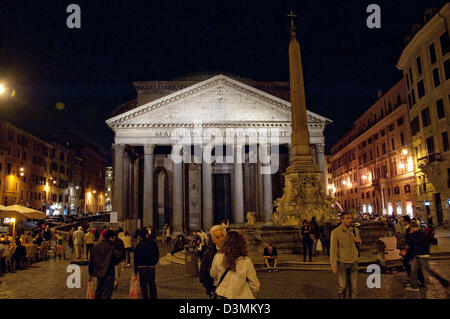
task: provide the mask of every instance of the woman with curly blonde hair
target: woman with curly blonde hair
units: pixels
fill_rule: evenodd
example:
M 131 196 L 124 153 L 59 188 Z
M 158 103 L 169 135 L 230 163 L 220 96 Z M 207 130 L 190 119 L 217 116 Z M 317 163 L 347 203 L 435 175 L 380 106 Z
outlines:
M 259 290 L 260 284 L 255 271 L 252 261 L 247 255 L 247 245 L 245 240 L 242 235 L 235 231 L 231 231 L 227 233 L 221 248 L 214 258 L 211 267 L 210 274 L 214 281 L 216 286 L 216 293 L 218 298 L 233 299 L 255 299 L 255 295 Z

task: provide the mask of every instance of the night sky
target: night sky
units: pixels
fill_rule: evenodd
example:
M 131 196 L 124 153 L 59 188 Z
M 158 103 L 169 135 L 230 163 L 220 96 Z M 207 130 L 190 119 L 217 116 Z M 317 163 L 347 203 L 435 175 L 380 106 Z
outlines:
M 262 1 L 168 1 L 138 1 L 132 0 L 112 1 L 62 1 L 16 1 L 2 0 L 0 4 L 0 82 L 16 90 L 15 98 L 0 98 L 0 118 L 45 138 L 58 131 L 73 131 L 109 151 L 114 135 L 104 122 L 118 105 L 136 97 L 131 81 L 166 80 L 203 72 L 217 71 L 255 80 L 289 81 L 288 50 L 290 21 L 286 16 L 292 9 L 297 15 L 298 37 L 301 45 L 308 109 L 335 121 L 325 131 L 327 150 L 351 127 L 353 121 L 375 102 L 378 88 L 386 91 L 402 77 L 395 65 L 404 47 L 403 39 L 415 22 L 422 22 L 425 9 L 431 6 L 442 7 L 447 1 L 438 0 L 358 1 Z M 382 12 L 382 29 L 368 29 L 366 25 L 366 7 L 372 3 L 380 4 Z M 81 6 L 81 29 L 68 29 L 66 8 L 71 2 Z M 60 101 L 66 107 L 61 111 L 54 106 Z

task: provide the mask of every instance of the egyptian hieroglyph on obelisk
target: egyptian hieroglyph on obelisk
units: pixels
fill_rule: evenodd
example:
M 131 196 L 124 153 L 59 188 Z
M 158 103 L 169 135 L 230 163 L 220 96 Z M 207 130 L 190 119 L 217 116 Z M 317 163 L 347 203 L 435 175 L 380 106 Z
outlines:
M 295 27 L 293 21 L 295 16 L 292 12 L 288 15 L 291 19 L 291 35 L 289 49 L 290 88 L 292 132 L 291 136 L 292 154 L 285 176 L 285 186 L 283 190 L 283 196 L 274 201 L 274 205 L 278 208 L 273 215 L 273 221 L 275 225 L 301 225 L 304 219 L 310 221 L 314 215 L 319 223 L 329 220 L 334 216 L 333 199 L 324 193 L 321 186 L 321 172 L 319 167 L 314 161 L 310 151 L 310 140 L 307 119 L 306 101 L 302 66 L 300 45 L 297 39 Z

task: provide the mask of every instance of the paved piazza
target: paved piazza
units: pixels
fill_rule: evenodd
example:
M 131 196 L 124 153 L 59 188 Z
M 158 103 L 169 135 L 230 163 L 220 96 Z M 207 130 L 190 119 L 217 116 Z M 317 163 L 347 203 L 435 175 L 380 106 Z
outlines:
M 69 261 L 52 259 L 48 261 L 40 262 L 25 270 L 20 270 L 15 273 L 7 273 L 0 276 L 0 298 L 34 299 L 38 298 L 51 299 L 81 299 L 85 298 L 88 275 L 87 266 L 81 266 L 82 276 L 82 288 L 67 288 L 66 281 L 69 274 L 66 270 Z M 258 299 L 309 299 L 313 298 L 322 299 L 336 298 L 337 284 L 337 277 L 330 272 L 308 271 L 290 271 L 286 270 L 275 273 L 258 272 L 261 288 L 257 296 Z M 359 298 L 366 299 L 414 299 L 418 298 L 437 299 L 450 299 L 450 288 L 443 288 L 435 279 L 431 278 L 431 285 L 428 290 L 423 290 L 419 293 L 405 291 L 402 283 L 406 281 L 404 273 L 382 275 L 381 288 L 368 289 L 366 285 L 367 273 L 359 273 L 358 282 Z M 158 265 L 156 279 L 159 299 L 206 299 L 203 288 L 196 277 L 185 274 L 183 265 L 169 264 L 171 265 Z M 128 298 L 129 285 L 132 269 L 126 268 L 121 273 L 118 289 L 113 293 L 113 299 Z M 450 278 L 450 260 L 430 261 L 431 266 L 446 278 Z M 166 248 L 162 246 L 161 255 L 167 253 Z

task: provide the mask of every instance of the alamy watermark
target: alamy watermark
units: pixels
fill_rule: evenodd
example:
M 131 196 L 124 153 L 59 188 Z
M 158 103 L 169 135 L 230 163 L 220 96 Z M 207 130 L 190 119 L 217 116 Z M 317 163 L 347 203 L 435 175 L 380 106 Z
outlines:
M 370 30 L 375 28 L 380 29 L 381 27 L 381 8 L 379 5 L 375 4 L 370 4 L 366 9 L 366 13 L 371 13 L 367 18 L 366 22 L 367 26 Z
M 67 277 L 66 283 L 67 287 L 71 289 L 76 288 L 81 288 L 81 269 L 79 265 L 73 264 L 69 264 L 66 269 L 66 272 L 71 274 Z
M 377 264 L 369 264 L 367 268 L 366 273 L 371 273 L 368 277 L 366 281 L 366 284 L 369 289 L 377 288 L 381 288 L 381 267 Z
M 177 128 L 170 133 L 170 137 L 172 144 L 171 158 L 175 164 L 186 163 L 204 163 L 209 164 L 218 163 L 223 164 L 246 163 L 261 163 L 261 174 L 274 174 L 279 170 L 280 138 L 283 132 L 278 128 L 228 128 L 223 130 L 215 128 L 208 128 L 204 129 L 201 124 L 196 124 L 193 129 L 185 128 Z

